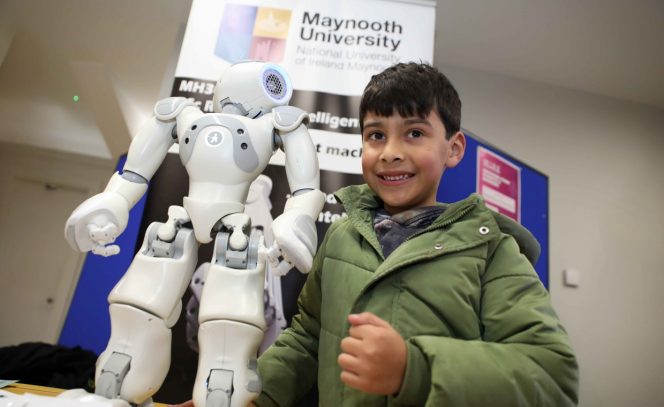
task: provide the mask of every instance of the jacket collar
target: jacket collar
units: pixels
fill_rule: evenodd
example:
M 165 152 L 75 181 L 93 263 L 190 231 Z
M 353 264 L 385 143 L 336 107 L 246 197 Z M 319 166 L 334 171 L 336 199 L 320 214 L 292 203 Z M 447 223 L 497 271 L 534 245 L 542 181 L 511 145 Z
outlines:
M 456 223 L 462 219 L 468 220 L 468 227 L 479 230 L 484 227 L 488 228 L 488 233 L 477 235 L 473 233 L 469 236 L 478 236 L 478 242 L 456 242 L 461 246 L 472 245 L 493 237 L 502 232 L 513 236 L 517 242 L 521 251 L 534 266 L 540 254 L 540 245 L 531 233 L 525 228 L 516 222 L 485 207 L 483 198 L 477 194 L 472 194 L 465 199 L 451 204 L 440 204 L 447 208 L 432 224 L 427 230 L 434 229 Z M 376 209 L 382 206 L 380 199 L 366 184 L 345 187 L 337 191 L 335 195 L 345 208 L 350 222 L 358 231 L 374 248 L 377 252 L 382 254 L 373 226 L 373 219 Z M 465 238 L 464 234 L 458 234 L 459 238 Z
M 338 200 L 342 203 L 346 211 L 349 221 L 353 226 L 371 245 L 375 250 L 378 253 L 383 257 L 382 250 L 373 227 L 373 220 L 376 210 L 383 206 L 380 199 L 366 184 L 345 187 L 337 191 L 335 195 Z M 461 201 L 451 204 L 442 204 L 446 209 L 425 231 L 439 228 L 443 226 L 450 225 L 466 214 L 474 209 L 481 200 L 480 195 L 473 195 Z M 451 247 L 463 247 L 478 244 L 479 241 L 464 241 L 471 237 L 469 234 L 456 234 L 453 236 L 458 236 L 463 238 L 464 242 L 457 242 Z M 498 231 L 496 226 L 495 230 Z
M 335 194 L 336 198 L 343 204 L 349 218 L 364 221 L 368 218 L 372 220 L 375 212 L 378 208 L 382 207 L 382 203 L 379 197 L 365 184 L 361 185 L 352 185 L 339 189 Z M 460 217 L 465 213 L 471 210 L 473 206 L 481 205 L 483 201 L 482 197 L 477 194 L 473 194 L 465 199 L 452 204 L 439 204 L 446 208 L 442 215 L 432 223 L 432 226 L 443 224 Z

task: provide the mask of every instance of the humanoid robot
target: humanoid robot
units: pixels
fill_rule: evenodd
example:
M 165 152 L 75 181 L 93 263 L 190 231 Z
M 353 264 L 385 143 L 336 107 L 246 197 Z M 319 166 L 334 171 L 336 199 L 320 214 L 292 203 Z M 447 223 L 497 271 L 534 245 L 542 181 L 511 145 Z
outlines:
M 188 286 L 197 263 L 197 245 L 214 241 L 214 253 L 205 277 L 205 285 L 200 299 L 198 340 L 199 360 L 193 395 L 195 406 L 244 406 L 260 392 L 261 386 L 256 367 L 256 355 L 266 327 L 263 298 L 266 260 L 276 275 L 283 275 L 293 267 L 304 273 L 310 270 L 317 243 L 315 222 L 324 202 L 324 195 L 319 189 L 319 171 L 316 151 L 306 127 L 306 112 L 287 105 L 293 92 L 290 81 L 281 67 L 269 63 L 249 61 L 232 65 L 224 71 L 214 90 L 214 113 L 205 114 L 190 100 L 178 97 L 163 99 L 156 104 L 153 117 L 132 140 L 122 174 L 115 173 L 103 192 L 88 199 L 75 209 L 65 225 L 65 235 L 70 245 L 78 250 L 107 256 L 119 253 L 119 246 L 111 244 L 127 225 L 129 211 L 147 190 L 147 184 L 174 143 L 179 143 L 179 155 L 189 177 L 189 191 L 181 206 L 170 206 L 166 223 L 155 222 L 148 227 L 142 246 L 127 271 L 109 295 L 111 326 L 111 336 L 106 349 L 97 360 L 96 393 L 109 398 L 120 398 L 136 405 L 150 405 L 152 396 L 162 384 L 170 365 L 171 328 L 177 320 L 182 309 L 181 298 Z M 260 229 L 251 227 L 251 218 L 244 211 L 250 185 L 264 169 L 277 149 L 284 150 L 286 175 L 291 193 L 283 213 L 272 222 L 273 245 L 265 247 Z

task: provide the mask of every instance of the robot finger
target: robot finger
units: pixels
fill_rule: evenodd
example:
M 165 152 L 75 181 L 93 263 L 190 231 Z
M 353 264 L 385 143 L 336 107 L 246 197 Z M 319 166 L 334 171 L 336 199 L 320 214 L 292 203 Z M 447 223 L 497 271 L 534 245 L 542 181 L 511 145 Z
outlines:
M 108 245 L 110 246 L 96 245 L 92 250 L 93 253 L 105 257 L 107 257 L 118 254 L 120 251 L 120 247 L 117 245 Z
M 282 259 L 281 256 L 281 251 L 279 247 L 275 242 L 268 248 L 262 248 L 260 249 L 262 253 L 266 258 L 271 267 L 274 268 L 278 267 L 279 264 Z
M 309 272 L 312 266 L 313 256 L 306 244 L 298 240 L 289 240 L 284 243 L 281 251 L 283 258 L 290 263 L 302 273 L 305 274 Z
M 285 275 L 294 267 L 293 264 L 285 260 L 281 260 L 275 267 L 271 267 L 270 269 L 273 274 L 277 276 L 283 276 Z
M 91 240 L 100 245 L 103 245 L 114 242 L 117 236 L 117 227 L 114 223 L 110 223 L 100 227 L 95 224 L 88 224 L 88 234 Z

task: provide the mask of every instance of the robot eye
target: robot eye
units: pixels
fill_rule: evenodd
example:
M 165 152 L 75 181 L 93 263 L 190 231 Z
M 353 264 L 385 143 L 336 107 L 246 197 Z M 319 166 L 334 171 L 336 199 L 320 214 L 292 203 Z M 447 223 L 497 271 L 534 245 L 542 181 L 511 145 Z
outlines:
M 273 98 L 280 99 L 284 97 L 286 93 L 286 85 L 285 80 L 282 75 L 278 72 L 274 70 L 267 70 L 263 76 L 263 82 L 266 90 Z

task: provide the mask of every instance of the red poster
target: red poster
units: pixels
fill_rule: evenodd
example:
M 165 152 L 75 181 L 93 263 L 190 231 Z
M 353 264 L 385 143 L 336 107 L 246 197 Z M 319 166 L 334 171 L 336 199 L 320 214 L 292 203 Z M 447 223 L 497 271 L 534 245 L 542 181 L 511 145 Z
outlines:
M 477 192 L 484 197 L 486 205 L 490 208 L 515 220 L 520 222 L 521 175 L 520 168 L 506 159 L 480 146 L 477 153 Z

